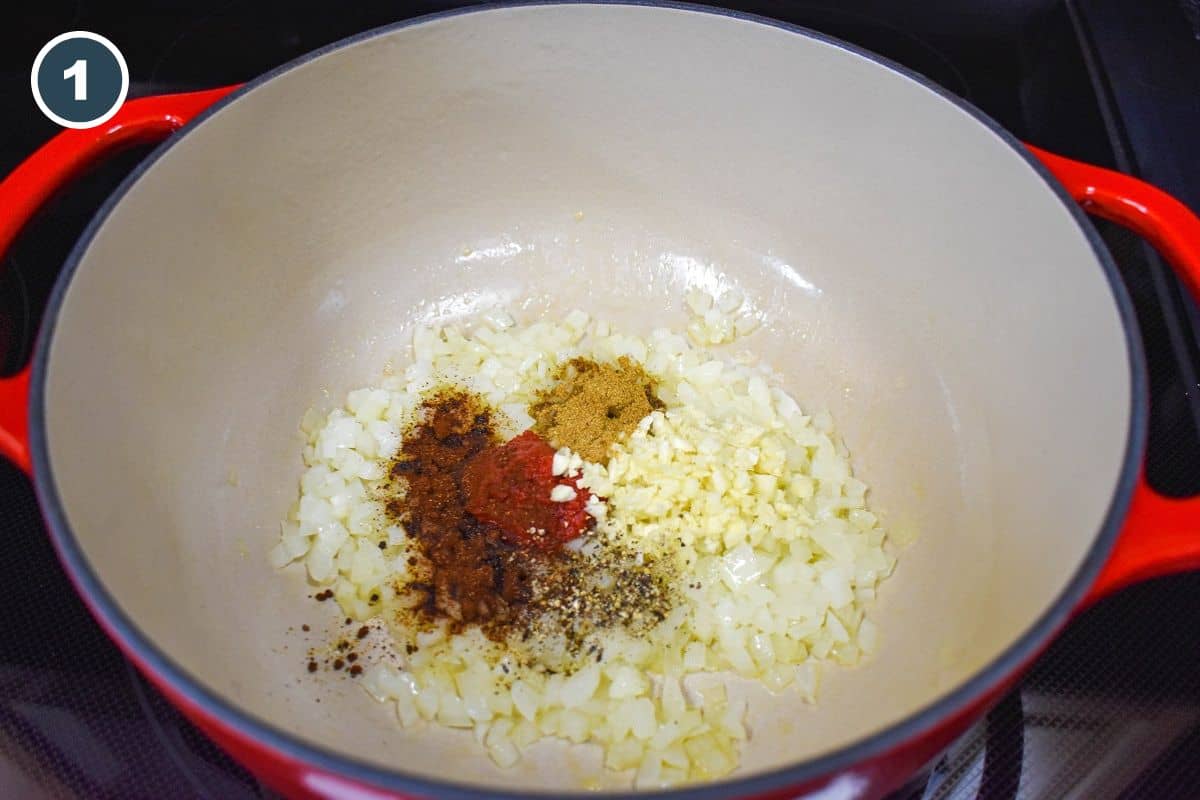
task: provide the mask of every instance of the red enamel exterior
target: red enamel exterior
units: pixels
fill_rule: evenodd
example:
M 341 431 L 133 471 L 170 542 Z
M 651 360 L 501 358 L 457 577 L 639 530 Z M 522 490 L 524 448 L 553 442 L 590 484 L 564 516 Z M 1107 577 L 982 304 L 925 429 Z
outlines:
M 1200 220 L 1182 203 L 1155 187 L 1124 174 L 1076 162 L 1031 146 L 1035 155 L 1088 213 L 1119 223 L 1149 241 L 1171 265 L 1195 299 L 1200 303 Z M 1146 482 L 1144 473 L 1139 477 L 1123 532 L 1088 598 L 1090 602 L 1134 582 L 1165 574 L 1200 568 L 1200 498 L 1174 499 L 1157 494 Z
M 0 184 L 0 254 L 6 252 L 28 222 L 52 195 L 103 157 L 125 147 L 161 141 L 236 87 L 231 86 L 199 92 L 149 97 L 129 101 L 108 121 L 94 128 L 63 130 L 13 170 Z M 32 468 L 28 439 L 28 399 L 29 371 L 28 366 L 16 376 L 0 381 L 0 454 L 29 474 Z
M 27 474 L 31 473 L 32 467 L 28 439 L 28 394 L 31 370 L 28 365 L 16 375 L 10 378 L 0 380 L 0 453 Z M 0 246 L 0 253 L 4 253 L 4 248 Z
M 164 139 L 237 86 L 207 91 L 129 101 L 108 123 L 90 130 L 67 130 L 55 136 L 0 183 L 0 254 L 10 246 L 23 227 L 52 194 L 99 159 L 120 147 Z M 1130 177 L 1029 148 L 1088 212 L 1126 225 L 1152 243 L 1175 268 L 1194 296 L 1200 298 L 1200 221 L 1185 206 L 1159 190 Z M 1092 601 L 1127 584 L 1158 575 L 1200 567 L 1200 499 L 1174 500 L 1156 494 L 1141 478 L 1136 488 L 1122 536 L 1088 599 Z M 123 641 L 98 613 L 91 597 L 83 597 L 109 635 L 165 695 L 214 740 L 276 790 L 290 797 L 314 800 L 332 798 L 395 798 L 396 794 L 333 776 L 267 745 L 209 715 L 183 690 L 152 671 L 128 642 Z M 952 716 L 942 718 L 917 735 L 869 761 L 813 783 L 766 794 L 760 798 L 785 798 L 842 782 L 845 796 L 878 797 L 897 787 L 953 741 L 1011 688 L 1035 656 Z M 0 452 L 29 474 L 31 465 L 28 437 L 28 391 L 29 369 L 0 382 Z

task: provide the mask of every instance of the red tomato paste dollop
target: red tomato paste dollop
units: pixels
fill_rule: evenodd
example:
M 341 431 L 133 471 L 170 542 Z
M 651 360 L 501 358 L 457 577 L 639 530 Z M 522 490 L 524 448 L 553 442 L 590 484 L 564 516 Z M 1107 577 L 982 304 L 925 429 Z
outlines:
M 583 510 L 591 495 L 584 489 L 579 488 L 576 479 L 552 475 L 554 449 L 533 431 L 528 430 L 506 443 L 483 450 L 468 461 L 463 472 L 462 486 L 465 490 L 467 510 L 479 520 L 497 526 L 512 543 L 549 550 L 577 537 L 587 529 L 592 518 Z M 550 500 L 551 490 L 558 485 L 568 485 L 577 492 L 575 498 L 564 503 Z

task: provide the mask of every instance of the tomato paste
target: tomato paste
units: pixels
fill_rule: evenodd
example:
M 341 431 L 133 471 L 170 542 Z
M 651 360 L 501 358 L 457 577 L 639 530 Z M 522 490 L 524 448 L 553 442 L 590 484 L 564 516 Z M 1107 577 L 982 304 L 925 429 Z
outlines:
M 592 518 L 583 510 L 591 495 L 577 484 L 576 479 L 551 474 L 554 449 L 533 431 L 527 431 L 504 444 L 482 450 L 467 463 L 462 478 L 467 510 L 479 520 L 497 527 L 513 543 L 551 550 L 578 536 L 586 530 Z M 570 486 L 576 493 L 573 499 L 559 503 L 550 499 L 552 489 L 561 485 Z

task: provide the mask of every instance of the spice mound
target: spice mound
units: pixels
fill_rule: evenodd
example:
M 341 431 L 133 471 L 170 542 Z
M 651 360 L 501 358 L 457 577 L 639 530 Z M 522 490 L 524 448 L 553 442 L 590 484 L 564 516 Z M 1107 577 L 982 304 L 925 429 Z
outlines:
M 534 429 L 556 447 L 568 447 L 589 462 L 607 461 L 610 446 L 632 432 L 642 420 L 654 410 L 664 408 L 654 392 L 654 384 L 641 365 L 622 355 L 615 364 L 602 363 L 586 358 L 575 358 L 566 363 L 556 376 L 557 382 L 548 390 L 541 392 L 528 411 L 535 421 Z
M 393 483 L 385 509 L 389 517 L 403 524 L 420 551 L 410 566 L 422 566 L 420 579 L 410 583 L 410 589 L 422 595 L 421 610 L 428 616 L 446 616 L 459 624 L 505 616 L 511 604 L 523 600 L 523 576 L 515 549 L 501 536 L 495 535 L 466 511 L 460 476 L 465 462 L 499 441 L 493 412 L 477 398 L 462 391 L 446 390 L 426 397 L 420 410 L 421 419 L 411 427 L 389 472 Z
M 478 396 L 458 388 L 441 388 L 425 396 L 390 468 L 386 514 L 405 529 L 412 546 L 407 581 L 398 581 L 394 590 L 409 601 L 399 621 L 406 627 L 424 627 L 447 620 L 454 632 L 476 623 L 493 642 L 530 641 L 543 650 L 551 643 L 562 652 L 555 662 L 578 655 L 589 637 L 606 629 L 639 630 L 660 622 L 674 605 L 672 565 L 615 546 L 585 554 L 562 546 L 596 524 L 585 508 L 593 496 L 567 474 L 554 474 L 555 451 L 535 433 L 529 430 L 503 444 L 498 433 L 497 414 Z

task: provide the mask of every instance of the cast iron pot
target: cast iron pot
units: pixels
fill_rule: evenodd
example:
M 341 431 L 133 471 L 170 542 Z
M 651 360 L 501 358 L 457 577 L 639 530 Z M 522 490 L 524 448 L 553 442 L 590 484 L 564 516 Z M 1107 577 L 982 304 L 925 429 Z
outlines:
M 414 324 L 533 297 L 550 314 L 578 306 L 641 331 L 684 322 L 679 300 L 687 287 L 739 287 L 761 304 L 772 323 L 745 343 L 776 366 L 806 407 L 832 409 L 886 524 L 907 546 L 876 607 L 882 649 L 864 668 L 828 670 L 816 705 L 752 688 L 751 734 L 740 771 L 724 783 L 681 790 L 678 796 L 875 797 L 895 786 L 981 716 L 1083 603 L 1133 580 L 1200 565 L 1200 508 L 1156 495 L 1141 478 L 1147 411 L 1145 368 L 1128 295 L 1082 210 L 1125 223 L 1154 243 L 1195 292 L 1200 284 L 1200 222 L 1180 204 L 1140 181 L 1026 148 L 977 111 L 898 66 L 816 33 L 745 15 L 667 4 L 548 4 L 452 12 L 372 31 L 300 59 L 242 88 L 134 100 L 99 129 L 62 132 L 0 183 L 0 249 L 55 189 L 106 152 L 134 141 L 165 140 L 106 203 L 75 248 L 53 294 L 30 370 L 0 384 L 3 453 L 30 472 L 59 557 L 92 612 L 129 658 L 204 731 L 275 788 L 293 797 L 565 795 L 592 780 L 619 788 L 586 747 L 538 746 L 512 771 L 497 770 L 464 732 L 403 729 L 350 680 L 303 675 L 303 647 L 288 627 L 335 625 L 334 609 L 310 602 L 299 568 L 273 576 L 264 557 L 297 490 L 300 416 L 376 379 L 389 358 L 401 359 Z

